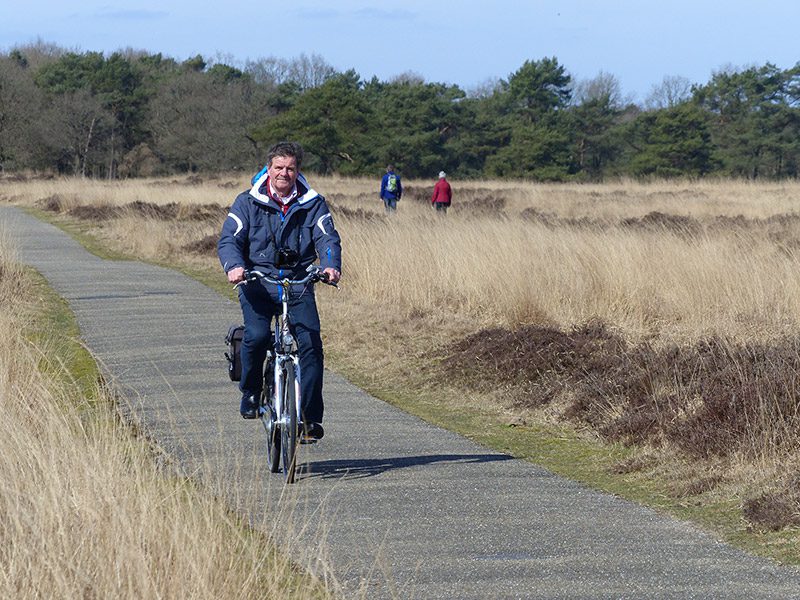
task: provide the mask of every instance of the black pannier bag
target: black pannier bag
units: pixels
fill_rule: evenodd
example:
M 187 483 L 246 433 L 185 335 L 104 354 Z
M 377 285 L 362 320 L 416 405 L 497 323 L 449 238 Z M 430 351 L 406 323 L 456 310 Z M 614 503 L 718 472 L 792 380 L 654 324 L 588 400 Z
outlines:
M 244 325 L 231 325 L 225 339 L 229 350 L 224 354 L 228 362 L 228 372 L 229 376 L 232 381 L 240 381 L 241 377 L 241 346 L 244 333 Z

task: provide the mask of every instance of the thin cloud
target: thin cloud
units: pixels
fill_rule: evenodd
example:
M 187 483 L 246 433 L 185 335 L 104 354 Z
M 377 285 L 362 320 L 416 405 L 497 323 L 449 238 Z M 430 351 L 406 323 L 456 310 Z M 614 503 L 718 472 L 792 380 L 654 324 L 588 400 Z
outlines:
M 305 8 L 297 11 L 300 16 L 307 19 L 321 20 L 336 19 L 361 20 L 365 19 L 378 20 L 403 20 L 414 19 L 417 17 L 417 13 L 408 10 L 400 9 L 389 10 L 380 8 L 369 7 L 352 10 L 347 10 L 332 8 Z
M 156 20 L 166 17 L 170 14 L 166 11 L 142 9 L 119 9 L 105 8 L 97 12 L 95 16 L 102 18 L 116 20 Z
M 409 10 L 401 9 L 396 9 L 392 10 L 369 7 L 356 10 L 352 14 L 357 17 L 361 18 L 399 20 L 415 19 L 417 17 L 417 13 Z

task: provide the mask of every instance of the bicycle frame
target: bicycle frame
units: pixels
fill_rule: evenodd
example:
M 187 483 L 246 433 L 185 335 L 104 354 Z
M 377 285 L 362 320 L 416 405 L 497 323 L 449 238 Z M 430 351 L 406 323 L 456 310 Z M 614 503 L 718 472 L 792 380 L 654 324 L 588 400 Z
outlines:
M 285 417 L 282 413 L 282 406 L 278 399 L 282 398 L 284 393 L 281 372 L 285 363 L 289 361 L 294 364 L 295 376 L 295 395 L 296 415 L 301 416 L 301 397 L 300 382 L 302 377 L 295 339 L 290 329 L 290 318 L 288 312 L 291 282 L 285 279 L 279 281 L 282 291 L 281 297 L 282 311 L 275 319 L 274 338 L 274 350 L 273 383 L 271 397 L 273 408 L 276 412 L 276 419 L 278 424 L 285 426 Z M 266 407 L 261 407 L 262 416 L 266 411 Z

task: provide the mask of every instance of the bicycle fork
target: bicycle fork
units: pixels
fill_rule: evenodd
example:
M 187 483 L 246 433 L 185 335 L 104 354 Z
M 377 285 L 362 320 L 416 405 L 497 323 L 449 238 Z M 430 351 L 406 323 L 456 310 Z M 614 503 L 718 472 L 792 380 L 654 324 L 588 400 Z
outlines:
M 273 395 L 272 399 L 273 408 L 276 413 L 276 420 L 281 426 L 285 425 L 286 416 L 283 413 L 282 399 L 284 396 L 284 386 L 286 382 L 282 376 L 284 362 L 290 362 L 294 364 L 294 372 L 295 374 L 294 381 L 290 383 L 295 386 L 295 403 L 298 422 L 301 420 L 301 391 L 300 387 L 301 373 L 298 357 L 294 354 L 280 354 L 276 356 L 273 377 Z

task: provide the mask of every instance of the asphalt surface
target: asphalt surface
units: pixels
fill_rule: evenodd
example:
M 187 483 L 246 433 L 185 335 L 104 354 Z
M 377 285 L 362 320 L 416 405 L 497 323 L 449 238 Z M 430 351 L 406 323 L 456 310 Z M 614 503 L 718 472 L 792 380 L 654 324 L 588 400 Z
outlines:
M 0 206 L 0 227 L 16 246 L 19 260 L 41 272 L 69 303 L 76 316 L 85 342 L 124 397 L 129 414 L 183 471 L 214 485 L 249 522 L 283 536 L 286 522 L 291 522 L 287 545 L 298 561 L 322 575 L 334 577 L 347 597 L 394 598 L 800 598 L 800 571 L 743 553 L 688 525 L 632 503 L 584 487 L 537 466 L 495 452 L 408 415 L 366 394 L 334 373 L 325 372 L 326 436 L 318 445 L 301 447 L 303 464 L 296 485 L 285 487 L 280 475 L 267 473 L 263 432 L 259 423 L 239 419 L 237 390 L 225 373 L 224 336 L 229 325 L 241 320 L 238 305 L 193 280 L 171 270 L 134 262 L 102 260 L 88 253 L 69 236 L 11 206 Z

